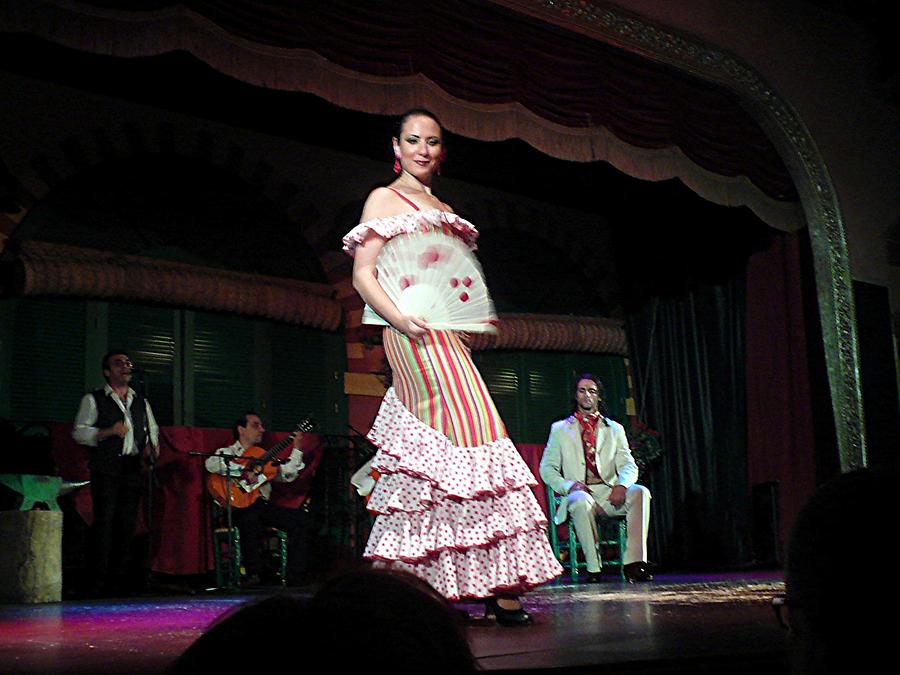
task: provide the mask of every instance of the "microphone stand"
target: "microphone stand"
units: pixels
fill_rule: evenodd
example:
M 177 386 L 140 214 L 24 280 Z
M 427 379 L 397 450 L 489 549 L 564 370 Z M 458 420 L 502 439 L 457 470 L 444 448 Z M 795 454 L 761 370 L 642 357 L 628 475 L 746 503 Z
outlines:
M 352 447 L 354 455 L 354 475 L 360 471 L 373 460 L 378 450 L 377 446 L 348 422 L 347 426 L 352 434 L 347 437 Z M 355 544 L 356 553 L 362 557 L 365 544 L 372 527 L 373 518 L 365 506 L 367 500 L 354 499 L 352 503 L 354 504 L 356 537 Z
M 151 586 L 152 572 L 153 530 L 153 503 L 154 495 L 156 458 L 152 450 L 146 453 L 146 458 L 148 467 L 147 488 L 145 503 L 145 523 L 147 530 L 147 541 L 145 555 L 146 566 L 144 580 L 144 590 L 149 590 Z M 135 386 L 134 388 L 143 402 L 144 408 L 142 412 L 143 428 L 145 443 L 141 451 L 146 452 L 146 445 L 152 445 L 149 426 L 149 417 L 147 411 L 147 384 L 143 370 L 132 367 L 132 381 Z
M 364 460 L 360 466 L 373 457 L 377 453 L 378 447 L 363 434 L 351 425 L 347 423 L 347 427 L 354 433 L 347 437 L 354 449 Z

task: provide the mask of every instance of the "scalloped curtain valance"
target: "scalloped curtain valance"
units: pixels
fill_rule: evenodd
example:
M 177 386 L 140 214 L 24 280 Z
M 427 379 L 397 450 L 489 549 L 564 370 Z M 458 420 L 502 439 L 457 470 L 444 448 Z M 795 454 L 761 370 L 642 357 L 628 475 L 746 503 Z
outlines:
M 396 114 L 416 104 L 432 108 L 453 132 L 483 140 L 520 138 L 549 155 L 573 161 L 606 161 L 632 176 L 653 181 L 677 177 L 703 197 L 720 204 L 749 206 L 762 219 L 778 229 L 795 230 L 803 225 L 802 211 L 790 174 L 770 140 L 732 92 L 575 33 L 555 28 L 486 0 L 444 0 L 428 3 L 412 0 L 345 0 L 276 4 L 253 0 L 181 1 L 148 0 L 127 2 L 37 0 L 0 10 L 5 30 L 24 31 L 76 49 L 124 57 L 147 56 L 184 49 L 223 73 L 257 86 L 314 93 L 337 105 L 368 113 Z

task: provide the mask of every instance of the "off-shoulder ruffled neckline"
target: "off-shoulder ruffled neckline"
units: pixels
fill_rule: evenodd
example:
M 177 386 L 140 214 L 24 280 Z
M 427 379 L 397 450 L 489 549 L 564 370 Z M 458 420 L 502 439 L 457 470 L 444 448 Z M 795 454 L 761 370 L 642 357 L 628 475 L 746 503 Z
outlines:
M 407 234 L 417 231 L 423 220 L 433 226 L 443 222 L 452 229 L 472 249 L 476 248 L 475 243 L 479 234 L 477 230 L 471 222 L 452 212 L 436 208 L 408 211 L 389 216 L 371 219 L 360 223 L 343 237 L 343 248 L 348 254 L 353 255 L 357 246 L 362 243 L 367 233 L 372 231 L 383 237 L 389 239 L 400 234 Z
M 420 217 L 426 214 L 438 213 L 439 215 L 465 222 L 471 225 L 471 223 L 454 212 L 432 207 L 433 208 L 422 209 L 411 211 L 405 211 L 397 214 L 375 218 L 365 221 L 359 223 L 356 227 L 366 226 L 370 223 L 382 221 L 391 221 L 395 219 L 400 219 L 406 217 Z

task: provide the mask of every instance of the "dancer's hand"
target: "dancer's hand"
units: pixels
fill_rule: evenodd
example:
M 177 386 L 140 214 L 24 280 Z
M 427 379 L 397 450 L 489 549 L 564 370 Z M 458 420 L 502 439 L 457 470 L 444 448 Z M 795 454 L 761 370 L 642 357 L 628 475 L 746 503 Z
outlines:
M 399 327 L 400 331 L 411 340 L 416 341 L 424 337 L 428 331 L 427 323 L 422 319 L 418 317 L 409 315 L 404 315 Z

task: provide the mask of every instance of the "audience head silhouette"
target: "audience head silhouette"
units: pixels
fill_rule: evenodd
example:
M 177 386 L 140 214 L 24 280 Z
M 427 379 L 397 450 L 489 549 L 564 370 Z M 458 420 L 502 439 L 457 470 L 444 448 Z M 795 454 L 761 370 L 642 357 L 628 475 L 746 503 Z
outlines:
M 896 585 L 890 578 L 890 570 L 883 567 L 885 560 L 876 550 L 890 540 L 889 530 L 897 526 L 897 506 L 891 492 L 898 487 L 896 479 L 867 469 L 844 474 L 820 487 L 797 515 L 789 542 L 786 569 L 786 601 L 790 631 L 792 669 L 794 673 L 835 673 L 858 672 L 865 665 L 878 663 L 889 656 L 887 613 L 894 609 L 897 596 Z
M 377 670 L 388 669 L 401 672 L 470 672 L 476 669 L 458 614 L 452 606 L 425 582 L 409 574 L 385 570 L 370 569 L 342 575 L 325 584 L 311 600 L 310 607 L 319 627 L 318 639 L 330 653 L 343 652 L 341 659 L 347 664 L 365 668 L 372 666 Z
M 299 648 L 293 653 L 278 652 L 290 659 L 295 658 L 297 667 L 323 663 L 338 671 L 359 669 L 368 672 L 427 673 L 463 673 L 478 670 L 457 613 L 446 601 L 426 583 L 407 573 L 368 569 L 341 575 L 329 581 L 309 600 L 285 594 L 240 606 L 217 620 L 170 668 L 171 674 L 218 672 L 233 668 L 247 645 L 276 642 L 296 643 Z

